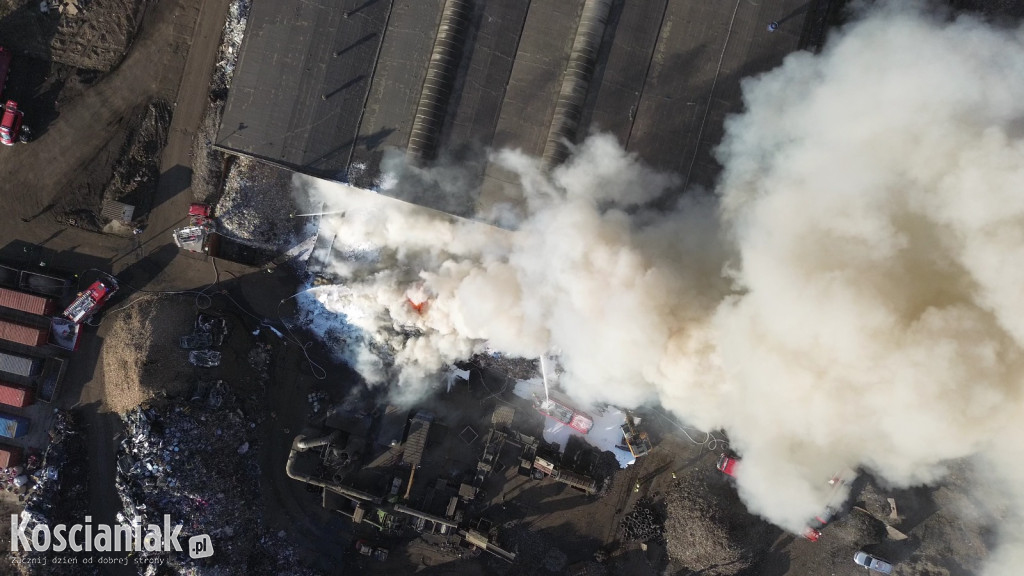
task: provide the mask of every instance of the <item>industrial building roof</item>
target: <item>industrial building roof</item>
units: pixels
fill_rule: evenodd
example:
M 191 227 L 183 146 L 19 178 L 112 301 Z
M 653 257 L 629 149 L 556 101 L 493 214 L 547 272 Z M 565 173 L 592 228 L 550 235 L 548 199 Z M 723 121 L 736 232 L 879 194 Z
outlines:
M 685 184 L 712 185 L 718 169 L 711 152 L 720 139 L 725 115 L 741 110 L 740 79 L 777 66 L 786 54 L 820 38 L 825 1 L 780 0 L 707 2 L 700 0 L 290 0 L 255 0 L 216 143 L 220 149 L 261 159 L 299 172 L 371 188 L 380 184 L 387 150 L 421 163 L 457 161 L 474 169 L 477 184 L 471 196 L 455 197 L 421 184 L 413 190 L 399 186 L 382 192 L 455 214 L 472 215 L 516 196 L 518 184 L 513 176 L 486 161 L 487 148 L 519 148 L 552 166 L 565 159 L 569 146 L 596 130 L 608 132 L 653 167 L 678 173 Z M 781 24 L 773 33 L 766 29 L 772 20 Z

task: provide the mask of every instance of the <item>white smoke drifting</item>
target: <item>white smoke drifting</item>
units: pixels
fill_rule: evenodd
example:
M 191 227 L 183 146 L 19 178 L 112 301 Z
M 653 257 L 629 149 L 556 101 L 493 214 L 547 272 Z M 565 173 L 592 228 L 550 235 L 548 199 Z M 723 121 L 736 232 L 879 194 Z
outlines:
M 679 181 L 645 168 L 607 136 L 590 137 L 567 164 L 545 177 L 536 160 L 507 150 L 492 159 L 522 176 L 529 215 L 513 234 L 446 218 L 331 184 L 304 181 L 305 188 L 347 211 L 333 226 L 340 236 L 372 246 L 371 257 L 338 263 L 345 287 L 311 292 L 330 309 L 340 310 L 382 350 L 393 350 L 403 393 L 412 394 L 443 365 L 489 348 L 528 358 L 554 351 L 565 371 L 561 384 L 574 399 L 628 406 L 655 401 L 704 429 L 724 428 L 742 456 L 739 490 L 750 509 L 796 532 L 826 504 L 832 472 L 862 465 L 896 486 L 926 483 L 941 477 L 945 460 L 986 453 L 1018 514 L 1024 508 L 1022 450 L 1024 443 L 1024 89 L 1024 30 L 993 28 L 971 18 L 946 19 L 888 4 L 850 25 L 819 55 L 793 54 L 777 70 L 744 82 L 745 113 L 730 119 L 718 155 L 725 168 L 714 199 L 689 195 L 667 212 L 645 207 Z M 990 574 L 1021 565 L 1020 514 L 1006 530 Z M 390 378 L 380 364 L 363 372 L 372 380 Z

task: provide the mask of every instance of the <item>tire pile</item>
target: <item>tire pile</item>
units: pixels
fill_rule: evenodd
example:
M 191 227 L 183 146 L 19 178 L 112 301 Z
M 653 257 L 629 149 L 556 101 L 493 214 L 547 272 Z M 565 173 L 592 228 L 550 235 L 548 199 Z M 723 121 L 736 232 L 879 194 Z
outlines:
M 647 498 L 641 498 L 636 503 L 632 512 L 625 516 L 621 522 L 622 538 L 627 541 L 636 541 L 645 542 L 660 539 L 664 536 L 664 518 L 661 512 L 656 508 L 651 500 Z

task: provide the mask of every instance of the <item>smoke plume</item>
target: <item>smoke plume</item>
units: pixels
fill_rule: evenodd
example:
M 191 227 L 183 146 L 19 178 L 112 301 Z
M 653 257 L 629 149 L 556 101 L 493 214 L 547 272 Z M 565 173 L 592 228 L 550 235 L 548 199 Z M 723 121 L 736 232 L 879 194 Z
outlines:
M 989 572 L 999 575 L 1020 564 L 1024 422 L 1024 114 L 1024 29 L 995 28 L 971 17 L 932 16 L 919 8 L 886 4 L 837 32 L 821 54 L 793 53 L 778 69 L 743 82 L 745 112 L 729 119 L 717 155 L 724 168 L 714 196 L 688 193 L 666 211 L 664 198 L 679 178 L 649 169 L 609 136 L 591 136 L 566 164 L 545 175 L 536 159 L 511 151 L 496 152 L 490 160 L 520 175 L 528 214 L 513 233 L 448 218 L 335 185 L 303 180 L 300 187 L 346 213 L 325 225 L 358 249 L 338 261 L 343 288 L 311 291 L 326 308 L 344 313 L 362 336 L 351 340 L 353 358 L 371 381 L 396 380 L 403 395 L 415 396 L 444 365 L 488 349 L 526 358 L 554 352 L 565 371 L 560 383 L 575 400 L 630 406 L 656 402 L 704 429 L 724 428 L 742 457 L 739 491 L 750 509 L 796 532 L 826 504 L 829 478 L 837 469 L 863 467 L 896 486 L 935 482 L 949 460 L 976 454 L 987 458 L 1014 517 Z

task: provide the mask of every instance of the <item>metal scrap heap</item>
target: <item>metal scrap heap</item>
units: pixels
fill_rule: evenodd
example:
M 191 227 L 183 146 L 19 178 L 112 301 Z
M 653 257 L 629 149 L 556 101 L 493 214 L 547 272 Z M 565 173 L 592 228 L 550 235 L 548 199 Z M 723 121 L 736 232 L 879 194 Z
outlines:
M 161 522 L 164 514 L 169 514 L 173 523 L 182 523 L 181 539 L 184 543 L 190 535 L 207 534 L 211 537 L 215 553 L 211 558 L 193 560 L 185 553 L 145 553 L 184 574 L 279 574 L 285 568 L 294 569 L 294 559 L 287 547 L 265 531 L 256 504 L 259 500 L 256 422 L 246 418 L 241 410 L 232 408 L 234 400 L 228 391 L 213 407 L 208 403 L 178 401 L 161 408 L 138 408 L 125 414 L 126 437 L 119 448 L 116 483 L 123 507 L 118 521 L 130 522 L 134 516 L 141 516 L 144 524 Z
M 15 475 L 10 486 L 24 495 L 24 507 L 19 520 L 28 533 L 38 525 L 54 526 L 61 523 L 81 522 L 87 513 L 88 491 L 88 477 L 86 473 L 85 444 L 79 429 L 79 424 L 71 413 L 64 411 L 57 411 L 49 432 L 51 441 L 42 457 L 30 456 L 24 466 L 19 466 L 8 472 Z M 49 560 L 62 554 L 51 552 L 20 552 L 14 553 L 19 559 L 17 565 L 19 573 L 40 576 L 65 573 L 62 566 Z

